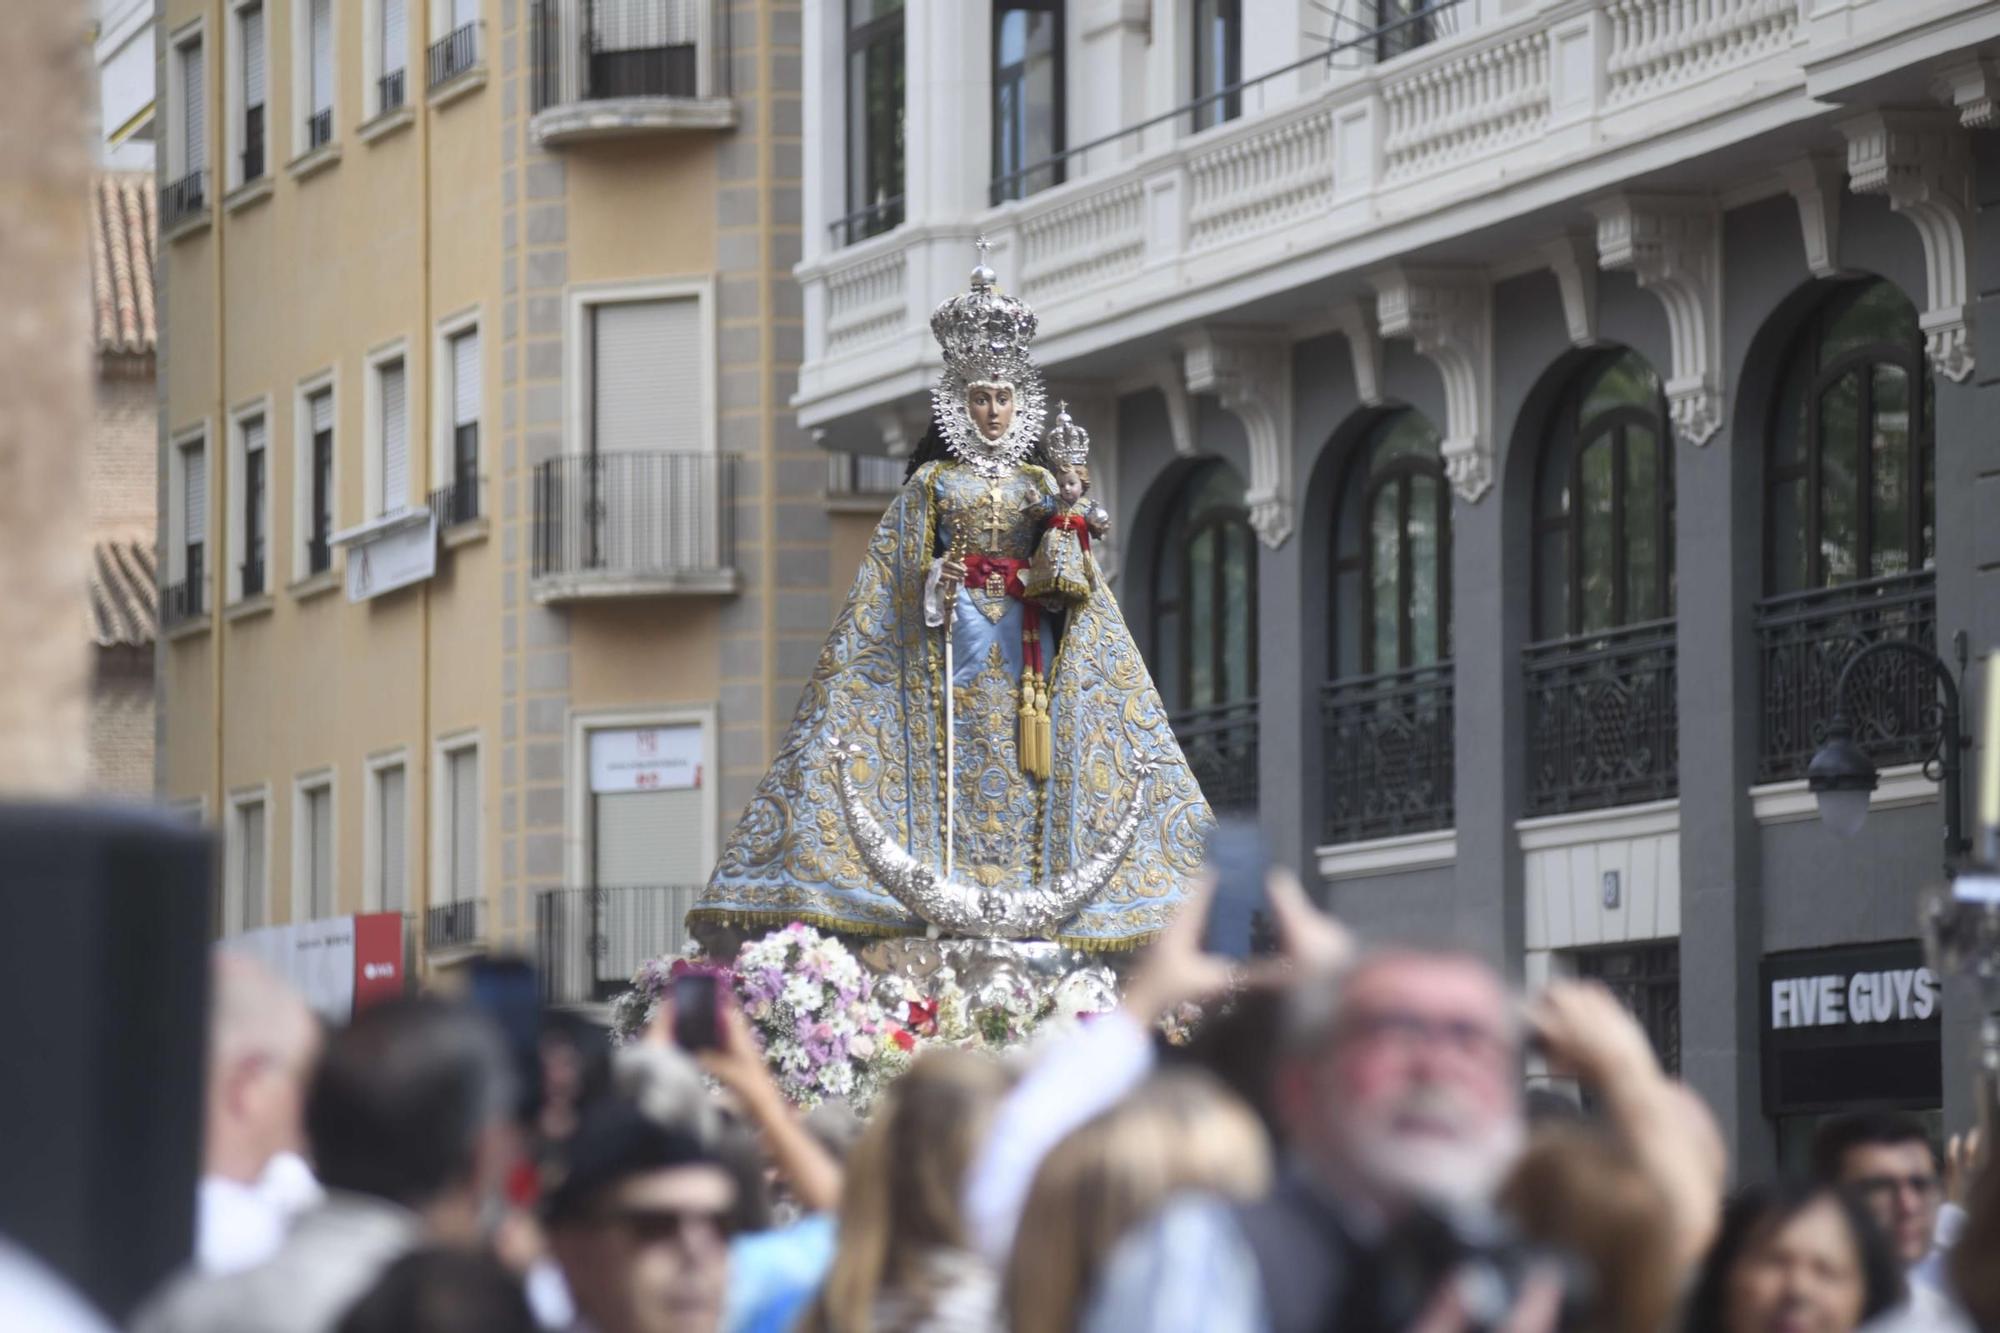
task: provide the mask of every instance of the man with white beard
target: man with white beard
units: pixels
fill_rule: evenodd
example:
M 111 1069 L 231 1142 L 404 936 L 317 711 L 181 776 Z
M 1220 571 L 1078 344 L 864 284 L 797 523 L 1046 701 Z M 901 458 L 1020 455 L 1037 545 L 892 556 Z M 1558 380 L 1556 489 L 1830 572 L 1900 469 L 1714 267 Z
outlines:
M 1274 1078 L 1273 1098 L 1284 1133 L 1288 1168 L 1268 1198 L 1240 1207 L 1206 1198 L 1178 1203 L 1118 1248 L 1100 1283 L 1084 1326 L 1091 1333 L 1320 1333 L 1409 1327 L 1422 1309 L 1439 1328 L 1486 1322 L 1444 1309 L 1462 1298 L 1438 1294 L 1445 1276 L 1418 1257 L 1454 1251 L 1460 1239 L 1490 1227 L 1489 1202 L 1525 1138 L 1520 1105 L 1520 1033 L 1512 996 L 1492 970 L 1470 955 L 1399 950 L 1365 955 L 1339 982 L 1303 981 L 1296 992 Z M 1553 1304 L 1545 1281 L 1534 1299 Z

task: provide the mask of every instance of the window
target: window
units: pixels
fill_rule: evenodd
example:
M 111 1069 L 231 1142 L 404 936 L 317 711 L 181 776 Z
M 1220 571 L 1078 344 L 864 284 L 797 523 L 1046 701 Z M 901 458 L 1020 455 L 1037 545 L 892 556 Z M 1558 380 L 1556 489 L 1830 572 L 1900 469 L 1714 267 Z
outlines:
M 476 742 L 465 742 L 443 748 L 441 770 L 442 791 L 438 814 L 443 826 L 439 831 L 438 848 L 441 859 L 439 882 L 443 897 L 451 903 L 472 903 L 480 898 L 480 864 L 481 814 L 478 748 Z
M 297 0 L 294 27 L 293 105 L 298 108 L 295 132 L 300 154 L 312 153 L 333 140 L 334 72 L 334 32 L 332 20 L 332 0 Z
M 371 364 L 372 403 L 370 424 L 371 442 L 371 509 L 374 517 L 408 508 L 410 491 L 407 380 L 404 357 L 399 350 L 382 355 Z
M 401 912 L 408 911 L 407 766 L 400 756 L 371 764 L 366 838 L 367 880 L 365 900 L 370 910 Z
M 588 438 L 591 452 L 690 451 L 708 447 L 705 341 L 700 300 L 683 298 L 600 301 L 588 306 L 590 358 Z
M 1194 0 L 1192 87 L 1192 99 L 1213 98 L 1195 107 L 1192 118 L 1195 132 L 1238 118 L 1241 113 L 1241 93 L 1222 91 L 1242 82 L 1241 59 L 1242 24 L 1241 0 Z
M 269 892 L 267 850 L 267 802 L 263 793 L 236 798 L 232 801 L 227 838 L 227 864 L 225 868 L 225 931 L 256 929 L 266 924 L 266 904 Z
M 1458 0 L 1374 0 L 1374 29 L 1376 33 L 1376 60 L 1385 61 L 1434 41 L 1449 30 L 1445 25 L 1455 16 L 1451 8 Z
M 836 244 L 848 244 L 899 226 L 904 217 L 905 109 L 904 0 L 847 0 L 847 216 L 837 225 Z
M 993 178 L 991 204 L 1022 198 L 1064 180 L 1063 164 L 1048 161 L 1063 149 L 1065 61 L 1061 0 L 998 0 L 993 9 Z
M 240 69 L 239 150 L 237 182 L 244 183 L 260 179 L 266 172 L 267 51 L 264 8 L 262 4 L 253 2 L 236 11 Z
M 435 87 L 473 68 L 478 60 L 478 37 L 479 7 L 477 0 L 432 0 L 433 29 L 440 24 L 447 25 L 442 33 L 434 31 L 434 40 L 429 50 L 428 85 Z
M 365 13 L 368 55 L 367 66 L 370 86 L 364 90 L 371 116 L 385 114 L 405 105 L 407 101 L 408 15 L 408 0 L 373 0 Z
M 330 381 L 324 380 L 303 389 L 298 414 L 300 426 L 295 474 L 296 524 L 301 537 L 296 556 L 300 577 L 310 577 L 331 569 L 331 537 L 335 527 L 335 457 L 334 390 Z
M 475 324 L 447 333 L 439 366 L 446 379 L 439 392 L 441 438 L 439 456 L 446 469 L 446 487 L 440 498 L 440 522 L 447 525 L 469 523 L 479 516 L 479 453 L 481 386 L 480 337 Z
M 1843 285 L 1814 315 L 1796 345 L 1776 404 L 1767 461 L 1767 583 L 1772 593 L 1792 593 L 1930 569 L 1935 555 L 1935 493 L 1932 424 L 1934 394 L 1916 309 L 1894 284 L 1873 280 Z
M 239 419 L 237 425 L 238 471 L 241 481 L 238 498 L 239 510 L 231 532 L 243 554 L 234 580 L 236 599 L 259 596 L 266 588 L 268 520 L 267 469 L 268 454 L 266 416 L 260 411 Z
M 336 914 L 334 793 L 331 776 L 325 775 L 301 780 L 295 790 L 293 845 L 294 920 L 322 921 Z
M 164 593 L 163 618 L 174 624 L 200 617 L 206 609 L 205 587 L 207 572 L 205 559 L 207 526 L 207 461 L 205 432 L 198 430 L 190 436 L 174 441 L 169 457 L 170 475 L 168 479 L 170 503 L 166 552 L 168 586 Z
M 174 44 L 169 77 L 169 123 L 166 184 L 160 203 L 161 226 L 166 229 L 204 213 L 208 207 L 205 51 L 199 28 L 193 35 Z
M 1444 476 L 1437 431 L 1420 413 L 1403 409 L 1380 421 L 1352 462 L 1340 495 L 1335 526 L 1331 661 L 1336 680 L 1432 665 L 1450 659 L 1450 492 Z
M 1538 640 L 1592 634 L 1674 615 L 1674 507 L 1672 445 L 1659 378 L 1644 358 L 1628 351 L 1602 357 L 1580 375 L 1560 407 L 1556 432 L 1539 460 L 1536 485 L 1535 624 Z
M 1213 459 L 1198 466 L 1179 489 L 1158 547 L 1153 592 L 1153 670 L 1177 734 L 1206 796 L 1218 810 L 1253 807 L 1256 798 L 1257 546 L 1245 504 L 1242 480 L 1228 464 Z

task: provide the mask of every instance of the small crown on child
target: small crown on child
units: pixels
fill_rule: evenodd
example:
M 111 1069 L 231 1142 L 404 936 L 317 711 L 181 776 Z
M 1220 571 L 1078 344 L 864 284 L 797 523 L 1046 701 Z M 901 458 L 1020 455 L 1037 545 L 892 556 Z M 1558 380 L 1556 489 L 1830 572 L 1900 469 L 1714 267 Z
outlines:
M 1087 432 L 1073 421 L 1067 411 L 1067 406 L 1064 402 L 1059 405 L 1056 421 L 1045 434 L 1044 451 L 1049 462 L 1055 467 L 1075 467 L 1088 465 L 1089 437 Z

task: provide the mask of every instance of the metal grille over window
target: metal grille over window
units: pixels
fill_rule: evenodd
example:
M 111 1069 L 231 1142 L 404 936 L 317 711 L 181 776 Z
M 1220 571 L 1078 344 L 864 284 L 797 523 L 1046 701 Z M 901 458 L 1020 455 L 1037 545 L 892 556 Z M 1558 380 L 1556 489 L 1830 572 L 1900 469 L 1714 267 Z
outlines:
M 380 512 L 386 514 L 407 507 L 409 494 L 408 431 L 405 364 L 400 359 L 383 364 L 379 369 L 381 462 L 381 491 Z
M 1678 942 L 1666 941 L 1578 951 L 1574 956 L 1577 976 L 1602 981 L 1639 1021 L 1666 1073 L 1677 1076 L 1680 1070 L 1680 959 Z

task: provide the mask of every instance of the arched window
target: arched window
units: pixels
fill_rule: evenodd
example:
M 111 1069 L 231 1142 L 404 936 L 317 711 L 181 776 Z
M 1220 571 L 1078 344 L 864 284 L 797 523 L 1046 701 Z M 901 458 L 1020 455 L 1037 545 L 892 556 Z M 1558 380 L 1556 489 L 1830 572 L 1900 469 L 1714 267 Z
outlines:
M 1536 483 L 1535 632 L 1539 641 L 1573 637 L 1671 617 L 1674 613 L 1672 448 L 1659 378 L 1644 358 L 1628 351 L 1605 356 L 1581 373 L 1558 412 L 1556 431 L 1540 458 Z
M 1329 657 L 1337 679 L 1430 665 L 1450 657 L 1449 570 L 1450 493 L 1442 468 L 1438 433 L 1420 413 L 1404 410 L 1382 419 L 1350 466 L 1337 506 L 1332 589 L 1334 634 Z
M 1254 806 L 1256 798 L 1257 544 L 1247 511 L 1242 480 L 1226 462 L 1211 459 L 1199 465 L 1181 484 L 1161 533 L 1152 587 L 1153 671 L 1177 735 L 1208 801 L 1219 810 Z
M 1323 689 L 1324 837 L 1331 844 L 1451 826 L 1454 792 L 1450 592 L 1450 494 L 1442 465 L 1438 433 L 1420 413 L 1403 409 L 1378 421 L 1348 464 L 1335 503 L 1328 658 L 1331 677 Z
M 1801 592 L 1854 581 L 1908 574 L 1931 567 L 1934 556 L 1934 468 L 1931 434 L 1933 392 L 1915 307 L 1893 284 L 1877 279 L 1848 284 L 1833 294 L 1809 321 L 1791 355 L 1774 410 L 1767 464 L 1767 585 L 1773 594 Z

